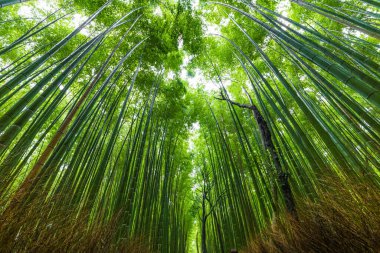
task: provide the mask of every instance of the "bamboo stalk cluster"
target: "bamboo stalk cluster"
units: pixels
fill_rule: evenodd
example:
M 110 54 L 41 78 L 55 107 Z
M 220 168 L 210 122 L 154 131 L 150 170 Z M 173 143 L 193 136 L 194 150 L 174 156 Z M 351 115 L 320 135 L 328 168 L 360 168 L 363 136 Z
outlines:
M 340 25 L 365 34 L 371 39 L 330 31 L 327 26 L 316 21 L 311 25 L 282 15 L 265 6 L 247 1 L 234 5 L 224 2 L 211 2 L 201 7 L 215 6 L 229 12 L 230 29 L 242 39 L 236 41 L 224 33 L 212 38 L 232 51 L 236 63 L 232 69 L 219 69 L 217 58 L 210 59 L 215 77 L 221 88 L 223 102 L 198 92 L 187 105 L 187 100 L 175 108 L 170 108 L 171 99 L 163 95 L 167 83 L 162 58 L 150 59 L 155 52 L 165 49 L 168 37 L 162 37 L 155 48 L 146 47 L 152 42 L 145 34 L 144 8 L 133 5 L 108 25 L 95 22 L 116 3 L 108 1 L 77 27 L 65 35 L 46 42 L 40 39 L 73 14 L 72 10 L 58 9 L 30 26 L 16 39 L 0 47 L 0 57 L 6 62 L 0 71 L 0 199 L 4 204 L 0 210 L 4 217 L 14 217 L 29 212 L 30 204 L 39 198 L 53 210 L 74 210 L 76 217 L 86 217 L 85 224 L 94 231 L 101 224 L 108 225 L 117 217 L 115 241 L 143 238 L 152 252 L 184 252 L 190 248 L 189 240 L 197 229 L 201 230 L 202 252 L 224 252 L 229 249 L 242 247 L 284 213 L 291 212 L 296 220 L 297 201 L 304 198 L 314 201 L 320 197 L 322 184 L 317 180 L 322 176 L 335 176 L 344 182 L 348 178 L 379 185 L 380 122 L 378 118 L 380 102 L 379 46 L 371 42 L 380 36 L 377 24 L 371 19 L 379 15 L 358 6 L 357 15 L 352 15 L 355 6 L 349 8 L 329 6 L 308 1 L 294 0 L 293 4 Z M 189 124 L 197 121 L 201 126 L 194 151 L 189 150 Z M 221 73 L 229 71 L 238 77 L 238 92 L 224 86 Z M 194 198 L 190 184 L 203 184 L 200 206 Z M 201 179 L 190 179 L 191 170 L 203 173 Z M 96 23 L 96 28 L 87 36 L 81 36 L 83 31 Z M 27 45 L 35 40 L 40 42 L 33 50 L 27 51 Z M 255 40 L 255 33 L 261 33 L 270 42 Z M 197 111 L 189 105 L 194 102 L 206 109 Z M 20 2 L 0 0 L 0 7 Z M 364 1 L 374 7 L 379 7 L 378 1 Z M 156 60 L 161 67 L 146 65 Z M 24 50 L 26 54 L 18 55 L 18 50 Z M 179 116 L 170 114 L 179 111 Z

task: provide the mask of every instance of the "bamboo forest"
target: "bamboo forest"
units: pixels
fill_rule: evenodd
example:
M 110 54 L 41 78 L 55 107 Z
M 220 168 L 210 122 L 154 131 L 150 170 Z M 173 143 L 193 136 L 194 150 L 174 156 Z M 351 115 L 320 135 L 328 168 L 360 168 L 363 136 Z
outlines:
M 380 252 L 380 0 L 0 0 L 0 252 L 115 252 L 138 253 L 340 253 Z

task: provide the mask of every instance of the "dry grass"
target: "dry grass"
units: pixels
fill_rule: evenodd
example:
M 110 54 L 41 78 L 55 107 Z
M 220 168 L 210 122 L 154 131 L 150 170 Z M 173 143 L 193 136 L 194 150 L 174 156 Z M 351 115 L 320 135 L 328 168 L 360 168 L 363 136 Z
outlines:
M 125 240 L 117 240 L 117 218 L 105 225 L 97 225 L 90 229 L 87 224 L 88 219 L 88 215 L 84 214 L 79 216 L 74 212 L 65 207 L 58 210 L 52 211 L 52 202 L 49 204 L 38 203 L 38 201 L 34 201 L 27 206 L 21 207 L 14 211 L 11 217 L 0 216 L 0 252 L 36 252 L 40 253 L 49 252 L 109 252 L 148 253 L 149 249 L 145 246 L 143 238 L 137 238 Z
M 273 253 L 277 252 L 290 253 L 314 252 L 319 253 L 343 253 L 380 252 L 380 192 L 378 188 L 369 184 L 349 182 L 342 183 L 338 180 L 330 179 L 323 182 L 322 187 L 321 198 L 316 202 L 298 200 L 298 221 L 288 217 L 276 220 L 270 228 L 250 243 L 242 252 L 249 253 Z M 89 229 L 87 225 L 88 215 L 84 214 L 78 217 L 76 213 L 69 208 L 63 207 L 52 212 L 53 200 L 47 204 L 34 201 L 27 206 L 21 207 L 10 217 L 0 216 L 0 252 L 114 252 L 145 253 L 149 252 L 143 238 L 139 238 L 117 241 L 118 236 L 116 234 L 118 222 L 117 217 L 105 225 L 99 225 Z
M 380 252 L 380 193 L 379 188 L 368 183 L 360 183 L 352 182 L 338 183 L 340 180 L 330 179 L 322 182 L 323 190 L 320 198 L 317 202 L 305 201 L 298 205 L 298 221 L 288 217 L 284 219 L 277 219 L 269 229 L 250 243 L 242 252 L 249 253 L 273 253 L 277 252 L 290 253 L 301 253 L 305 252 L 312 253 L 343 253 Z

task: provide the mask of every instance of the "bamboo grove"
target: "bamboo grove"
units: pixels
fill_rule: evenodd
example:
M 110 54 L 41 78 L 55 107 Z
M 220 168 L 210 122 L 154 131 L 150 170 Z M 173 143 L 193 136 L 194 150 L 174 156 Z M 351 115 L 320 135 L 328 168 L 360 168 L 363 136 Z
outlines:
M 323 197 L 323 184 L 320 179 L 331 176 L 344 183 L 348 181 L 369 182 L 379 188 L 380 164 L 380 77 L 379 72 L 380 4 L 377 0 L 321 1 L 302 0 L 280 1 L 123 1 L 119 0 L 75 1 L 58 0 L 50 2 L 48 7 L 39 5 L 39 1 L 12 1 L 2 0 L 0 4 L 0 209 L 2 215 L 2 240 L 19 238 L 26 226 L 14 229 L 12 222 L 33 212 L 35 206 L 49 207 L 42 216 L 33 220 L 32 229 L 36 236 L 45 225 L 42 221 L 59 213 L 72 213 L 72 218 L 85 223 L 86 232 L 115 222 L 113 244 L 141 237 L 151 252 L 227 252 L 231 249 L 244 247 L 275 220 L 287 214 L 298 220 L 298 207 L 302 199 L 317 201 Z M 205 88 L 211 83 L 218 88 L 209 91 Z M 190 79 L 196 79 L 198 86 L 190 85 Z M 205 78 L 194 78 L 200 70 Z M 48 233 L 59 237 L 58 229 Z

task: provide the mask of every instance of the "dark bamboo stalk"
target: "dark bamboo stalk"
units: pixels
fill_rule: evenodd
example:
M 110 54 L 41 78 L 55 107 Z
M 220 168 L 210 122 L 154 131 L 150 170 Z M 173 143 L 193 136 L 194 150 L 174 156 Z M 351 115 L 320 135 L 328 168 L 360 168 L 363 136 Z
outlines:
M 262 141 L 265 149 L 269 151 L 273 163 L 275 167 L 281 191 L 284 197 L 286 208 L 289 213 L 295 217 L 297 216 L 295 204 L 293 196 L 290 185 L 288 181 L 288 174 L 283 170 L 277 150 L 273 143 L 271 133 L 267 123 L 257 107 L 253 104 L 251 98 L 251 104 L 241 104 L 233 101 L 221 93 L 221 98 L 217 98 L 217 99 L 226 101 L 232 105 L 251 110 L 258 125 Z M 276 197 L 276 190 L 274 190 L 275 199 Z

